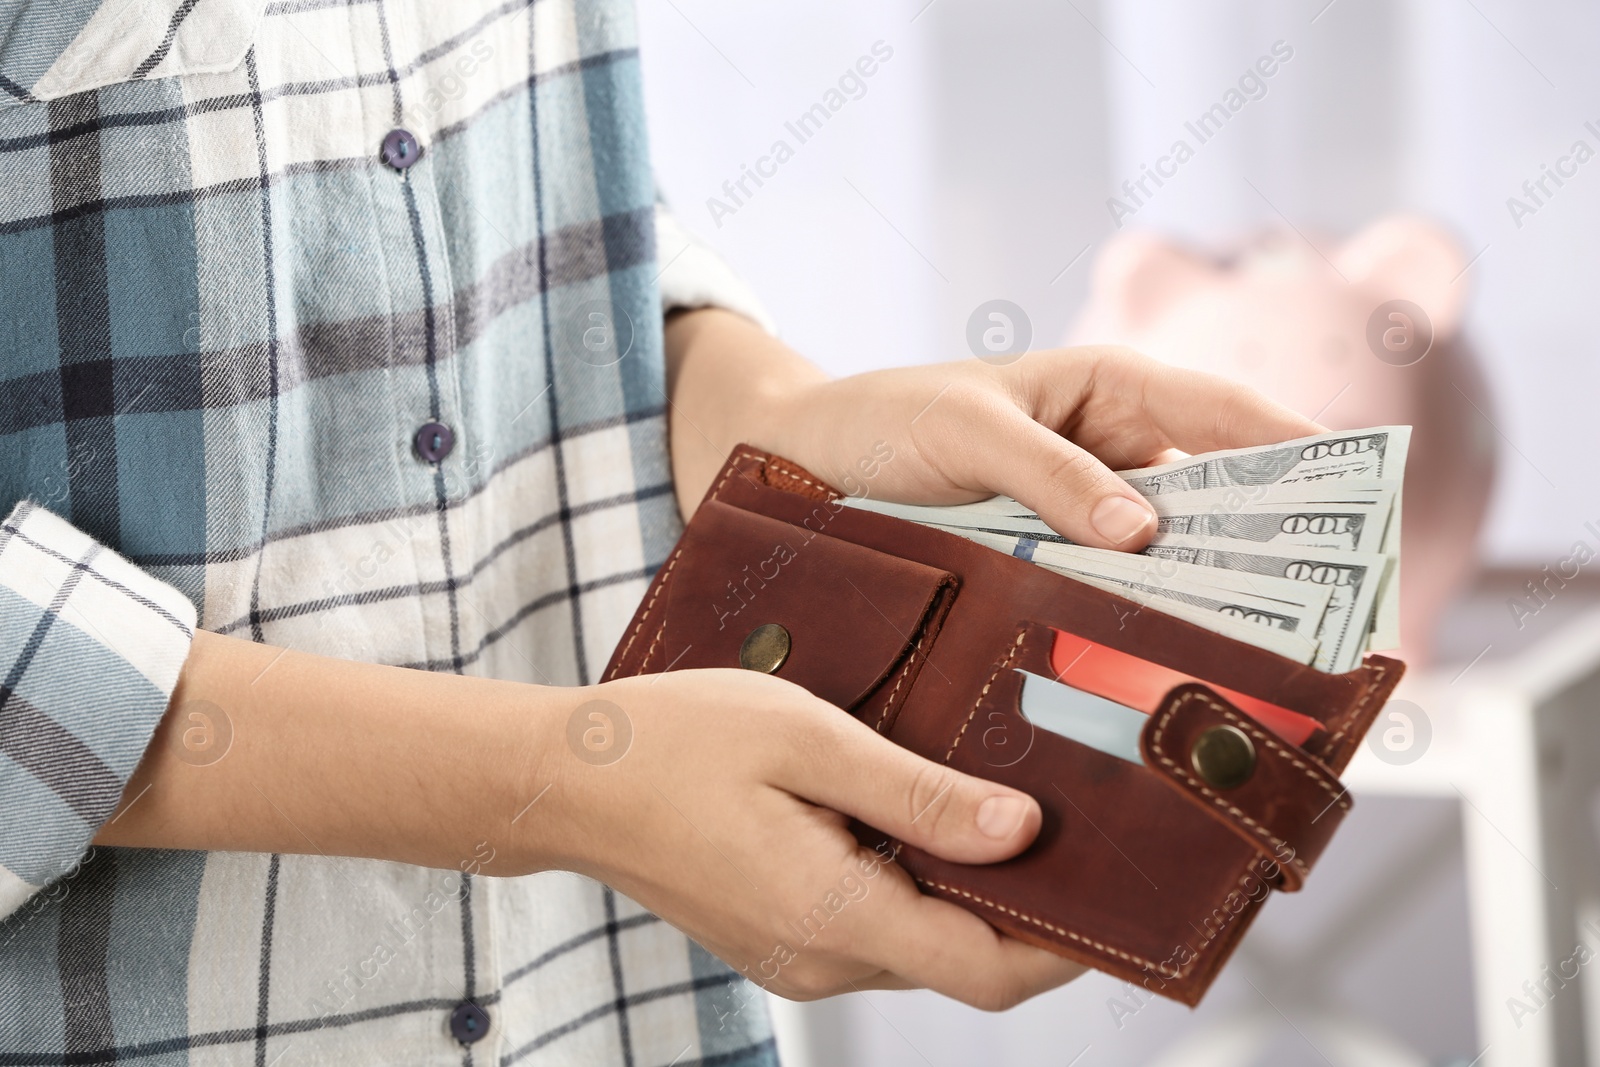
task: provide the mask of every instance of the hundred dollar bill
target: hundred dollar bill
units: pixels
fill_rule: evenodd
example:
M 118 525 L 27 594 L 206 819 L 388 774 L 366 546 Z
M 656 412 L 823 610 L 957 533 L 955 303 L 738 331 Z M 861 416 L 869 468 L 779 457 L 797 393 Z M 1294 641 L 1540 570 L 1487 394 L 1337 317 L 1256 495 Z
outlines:
M 1289 578 L 1302 583 L 1330 588 L 1333 592 L 1318 632 L 1317 668 L 1340 673 L 1357 667 L 1365 649 L 1381 582 L 1389 564 L 1384 556 L 1374 553 L 1345 552 L 1323 549 L 1266 549 L 1249 542 L 1175 536 L 1167 542 L 1147 549 L 1149 555 L 1240 573 Z
M 1234 510 L 1250 503 L 1304 503 L 1308 502 L 1351 503 L 1398 492 L 1402 483 L 1396 479 L 1373 479 L 1354 478 L 1328 481 L 1292 482 L 1251 486 L 1223 486 L 1206 489 L 1174 490 L 1148 497 L 1154 505 L 1158 499 L 1190 502 L 1196 505 Z M 987 499 L 962 504 L 937 506 L 938 510 L 983 514 L 1027 516 L 1038 517 L 1033 510 L 1013 498 L 998 495 Z
M 1109 577 L 1126 576 L 1154 587 L 1188 588 L 1206 592 L 1258 598 L 1278 603 L 1292 604 L 1315 617 L 1327 607 L 1329 596 L 1326 590 L 1309 588 L 1305 584 L 1272 576 L 1199 567 L 1175 560 L 1067 544 L 1041 542 L 1025 537 L 950 528 L 948 532 L 961 533 L 1008 553 L 1041 564 Z
M 1155 544 L 1172 534 L 1239 539 L 1281 546 L 1320 547 L 1355 551 L 1382 552 L 1393 495 L 1374 494 L 1352 503 L 1328 504 L 1242 503 L 1230 508 L 1220 503 L 1204 505 L 1190 498 L 1210 494 L 1210 490 L 1150 498 L 1159 520 Z M 1028 537 L 1043 542 L 1074 545 L 1030 512 L 1011 514 L 965 506 L 941 507 L 906 505 L 864 500 L 851 501 L 857 507 L 924 524 Z
M 1168 464 L 1120 473 L 1148 500 L 1158 517 L 1159 527 L 1145 555 L 1172 558 L 1169 548 L 1192 549 L 1201 545 L 1246 556 L 1310 556 L 1322 552 L 1345 552 L 1367 557 L 1380 552 L 1386 563 L 1363 562 L 1360 596 L 1345 588 L 1337 593 L 1340 613 L 1356 612 L 1356 621 L 1338 620 L 1342 637 L 1335 648 L 1320 649 L 1322 669 L 1343 670 L 1358 664 L 1363 648 L 1392 648 L 1398 644 L 1399 603 L 1400 488 L 1411 428 L 1398 426 L 1320 435 L 1280 444 L 1199 455 Z M 1049 528 L 1031 509 L 1006 496 L 945 507 L 917 507 L 857 499 L 851 504 L 977 538 L 1006 538 L 1004 551 L 1023 542 L 1037 543 L 1036 559 L 1072 569 L 1085 566 L 1079 558 L 1062 559 L 1052 554 L 1102 551 L 1078 547 Z M 1262 571 L 1240 572 L 1260 580 Z M 1105 554 L 1126 561 L 1128 553 Z M 1230 573 L 1229 569 L 1213 567 L 1215 574 Z
M 1323 434 L 1278 444 L 1213 452 L 1157 466 L 1117 472 L 1141 494 L 1148 497 L 1163 493 L 1229 486 L 1276 485 L 1326 479 L 1399 479 L 1403 475 L 1411 430 L 1410 426 L 1390 426 L 1363 430 Z
M 1242 617 L 1205 605 L 1161 595 L 1161 591 L 1133 582 L 1098 577 L 1063 568 L 1041 565 L 1046 569 L 1130 599 L 1148 609 L 1177 617 L 1211 631 L 1272 652 L 1308 666 L 1314 661 L 1317 646 L 1315 642 L 1294 631 L 1263 623 L 1258 615 Z
M 1194 622 L 1209 614 L 1208 628 L 1272 649 L 1314 647 L 1333 590 L 1260 574 L 1232 573 L 1139 555 L 1036 542 L 1029 538 L 962 528 L 946 528 L 950 532 L 1072 577 L 1125 587 L 1113 590 L 1157 609 L 1167 606 L 1149 598 L 1180 603 L 1194 611 L 1173 611 Z M 1297 642 L 1287 644 L 1259 636 L 1263 628 L 1296 635 Z M 1132 597 L 1126 589 L 1136 589 L 1141 595 Z
M 1398 495 L 1403 483 L 1395 479 L 1340 479 L 1253 486 L 1231 486 L 1160 493 L 1146 498 L 1153 506 L 1167 501 L 1197 508 L 1216 507 L 1226 510 L 1234 510 L 1249 504 L 1354 503 Z
M 1310 547 L 1381 553 L 1389 514 L 1388 506 L 1380 508 L 1374 503 L 1367 505 L 1308 505 L 1300 508 L 1282 504 L 1248 505 L 1236 512 L 1170 512 L 1158 509 L 1158 527 L 1151 544 L 1161 544 L 1176 536 L 1241 540 L 1272 547 Z
M 1299 505 L 1342 509 L 1357 508 L 1371 512 L 1354 549 L 1382 551 L 1390 564 L 1380 584 L 1373 631 L 1367 647 L 1374 649 L 1394 648 L 1398 643 L 1399 586 L 1397 578 L 1400 558 L 1399 483 L 1394 481 L 1333 480 L 1260 487 L 1232 487 L 1159 494 L 1147 499 L 1159 515 L 1227 512 L 1253 514 L 1292 508 L 1301 515 Z M 1275 544 L 1291 543 L 1315 547 L 1351 547 L 1339 534 L 1344 528 L 1334 519 L 1321 515 L 1307 520 L 1289 520 L 1297 530 L 1291 537 L 1274 539 Z M 1226 523 L 1213 521 L 1208 529 L 1191 529 L 1196 533 L 1219 533 Z M 1384 531 L 1375 545 L 1371 538 L 1373 530 Z M 1163 520 L 1163 531 L 1171 530 Z
M 1336 479 L 1400 479 L 1404 472 L 1411 427 L 1390 426 L 1318 435 L 1280 444 L 1207 453 L 1160 466 L 1117 472 L 1146 498 L 1169 492 L 1228 486 L 1264 485 Z M 1376 649 L 1395 648 L 1399 643 L 1399 553 L 1380 581 L 1377 605 L 1367 646 Z M 1397 546 L 1402 510 L 1398 496 L 1391 512 L 1390 525 Z

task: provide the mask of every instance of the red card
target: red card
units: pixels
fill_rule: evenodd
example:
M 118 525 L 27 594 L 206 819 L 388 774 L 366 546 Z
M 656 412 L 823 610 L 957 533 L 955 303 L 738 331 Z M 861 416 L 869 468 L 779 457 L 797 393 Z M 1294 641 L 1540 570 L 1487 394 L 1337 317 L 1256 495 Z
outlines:
M 1198 682 L 1207 686 L 1285 740 L 1299 747 L 1322 726 L 1317 720 L 1269 702 L 1160 665 L 1061 630 L 1055 630 L 1050 664 L 1058 680 L 1081 690 L 1150 714 L 1169 691 L 1180 684 Z

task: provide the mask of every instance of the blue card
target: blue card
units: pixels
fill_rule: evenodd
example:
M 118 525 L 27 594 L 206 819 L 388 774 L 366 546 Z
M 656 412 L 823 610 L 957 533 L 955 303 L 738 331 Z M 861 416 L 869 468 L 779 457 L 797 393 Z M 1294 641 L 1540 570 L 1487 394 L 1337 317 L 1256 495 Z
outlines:
M 1020 707 L 1024 715 L 1035 726 L 1108 754 L 1143 765 L 1139 739 L 1149 716 L 1129 707 L 1030 672 L 1018 669 L 1024 680 Z

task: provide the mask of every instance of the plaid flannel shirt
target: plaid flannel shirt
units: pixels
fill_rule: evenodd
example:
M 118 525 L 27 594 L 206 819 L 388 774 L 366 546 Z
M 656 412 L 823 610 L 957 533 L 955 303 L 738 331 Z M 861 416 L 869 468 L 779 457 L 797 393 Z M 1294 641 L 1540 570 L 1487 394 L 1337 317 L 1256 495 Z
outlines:
M 665 436 L 661 308 L 717 302 L 761 318 L 747 291 L 653 202 L 632 10 L 623 0 L 0 0 L 0 515 L 0 711 L 0 1064 L 773 1064 L 769 1024 L 749 985 L 673 929 L 609 889 L 572 874 L 496 879 L 390 863 L 325 857 L 90 848 L 116 808 L 172 692 L 195 627 L 358 659 L 564 686 L 591 682 L 678 531 Z M 198 759 L 226 758 L 226 711 L 196 717 Z

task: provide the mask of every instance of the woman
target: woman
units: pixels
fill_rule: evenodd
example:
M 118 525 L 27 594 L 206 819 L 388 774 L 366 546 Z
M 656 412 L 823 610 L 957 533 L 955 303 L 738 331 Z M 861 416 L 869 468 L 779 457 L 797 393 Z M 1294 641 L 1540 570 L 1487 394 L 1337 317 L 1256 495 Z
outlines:
M 642 118 L 634 21 L 627 2 L 328 0 L 148 0 L 142 4 L 6 5 L 0 12 L 0 441 L 0 855 L 0 1049 L 16 1064 L 185 1058 L 198 1063 L 767 1063 L 776 1060 L 761 1006 L 731 966 L 788 997 L 923 985 L 995 1009 L 1071 979 L 1077 966 L 1006 938 L 854 845 L 848 815 L 958 862 L 996 862 L 1025 848 L 1041 822 L 1033 799 L 920 760 L 788 683 L 739 671 L 691 671 L 596 685 L 598 669 L 728 450 L 746 440 L 837 480 L 888 446 L 870 491 L 892 499 L 948 503 L 1005 491 L 1081 544 L 1137 549 L 1151 536 L 1152 513 L 1101 461 L 1137 467 L 1174 445 L 1192 451 L 1298 437 L 1317 427 L 1239 388 L 1109 349 L 1037 353 L 1003 368 L 975 362 L 828 380 L 769 333 L 748 293 L 655 204 Z M 783 929 L 847 876 L 868 889 L 791 959 L 773 957 Z

